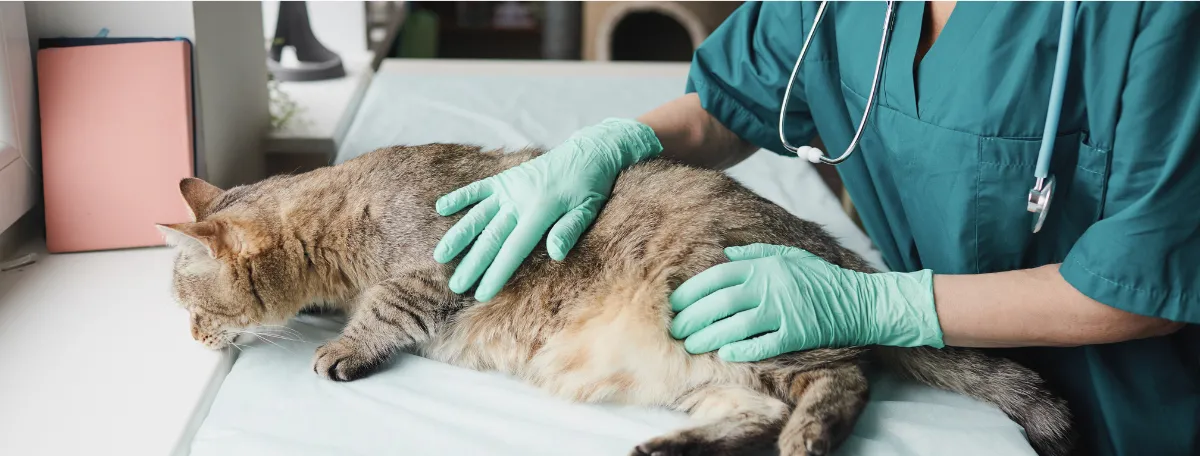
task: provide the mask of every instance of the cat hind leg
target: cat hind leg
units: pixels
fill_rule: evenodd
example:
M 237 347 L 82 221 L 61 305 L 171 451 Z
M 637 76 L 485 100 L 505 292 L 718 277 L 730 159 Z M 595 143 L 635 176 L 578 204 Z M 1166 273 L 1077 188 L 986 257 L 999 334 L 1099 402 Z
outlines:
M 705 386 L 684 395 L 676 404 L 677 409 L 688 412 L 693 418 L 705 424 L 685 429 L 652 439 L 639 445 L 632 451 L 631 456 L 726 456 L 749 454 L 756 450 L 767 450 L 776 442 L 779 432 L 788 416 L 788 407 L 784 402 L 746 387 L 736 386 Z
M 779 437 L 780 456 L 825 456 L 836 450 L 852 431 L 858 417 L 868 400 L 868 382 L 859 365 L 845 364 L 790 375 L 790 381 L 782 389 L 795 405 Z

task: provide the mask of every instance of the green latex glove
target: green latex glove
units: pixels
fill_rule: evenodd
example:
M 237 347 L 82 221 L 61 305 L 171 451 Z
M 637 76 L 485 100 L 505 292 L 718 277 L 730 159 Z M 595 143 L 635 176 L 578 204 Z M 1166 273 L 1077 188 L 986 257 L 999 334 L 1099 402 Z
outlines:
M 635 163 L 658 155 L 663 148 L 651 128 L 634 120 L 609 119 L 597 125 L 579 130 L 562 144 L 536 158 L 489 178 L 477 181 L 441 197 L 436 203 L 436 211 L 443 216 L 454 214 L 472 204 L 478 203 L 443 236 L 435 249 L 434 259 L 442 264 L 450 261 L 470 245 L 470 249 L 458 265 L 448 284 L 455 293 L 463 293 L 479 280 L 474 298 L 484 302 L 495 296 L 547 232 L 546 248 L 553 259 L 562 261 L 584 232 L 594 221 L 608 197 L 620 171 Z
M 725 248 L 725 253 L 732 262 L 715 265 L 683 283 L 670 297 L 671 308 L 678 313 L 672 321 L 671 332 L 676 339 L 683 339 L 687 351 L 696 354 L 717 350 L 723 360 L 736 362 L 758 361 L 785 353 L 817 348 L 880 345 L 911 347 L 928 345 L 940 348 L 944 345 L 934 305 L 931 271 L 926 270 L 910 273 L 862 273 L 840 268 L 802 249 L 764 244 Z

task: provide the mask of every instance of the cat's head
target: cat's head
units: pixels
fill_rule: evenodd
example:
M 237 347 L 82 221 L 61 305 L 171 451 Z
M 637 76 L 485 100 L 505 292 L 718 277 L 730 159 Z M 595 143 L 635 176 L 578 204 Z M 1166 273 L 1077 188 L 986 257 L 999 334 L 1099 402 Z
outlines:
M 168 244 L 177 247 L 178 253 L 173 269 L 172 290 L 174 297 L 189 313 L 192 337 L 213 349 L 225 348 L 241 333 L 266 325 L 281 325 L 297 313 L 305 300 L 300 285 L 306 264 L 303 247 L 293 238 L 286 237 L 277 202 L 265 195 L 258 194 L 254 185 L 226 192 L 197 178 L 187 178 L 180 182 L 180 191 L 192 214 L 192 222 L 158 225 Z

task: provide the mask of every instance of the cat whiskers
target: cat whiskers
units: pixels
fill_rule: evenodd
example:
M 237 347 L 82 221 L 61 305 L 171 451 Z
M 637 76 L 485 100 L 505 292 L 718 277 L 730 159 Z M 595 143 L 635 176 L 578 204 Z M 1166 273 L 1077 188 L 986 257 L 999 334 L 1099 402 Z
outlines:
M 275 346 L 284 350 L 291 351 L 290 348 L 281 345 L 271 340 L 263 335 L 256 332 L 252 330 L 239 330 L 234 333 L 238 335 L 244 334 L 248 334 L 253 336 L 257 339 Z
M 250 333 L 255 335 L 258 339 L 282 349 L 291 352 L 290 348 L 285 347 L 275 342 L 274 342 L 260 334 L 254 333 Z
M 256 328 L 256 330 L 259 334 L 270 337 L 274 337 L 280 339 L 302 342 L 306 342 L 303 337 L 298 331 L 292 330 L 289 328 L 281 328 L 283 329 L 290 330 L 290 332 L 279 329 L 271 328 Z
M 262 324 L 256 320 L 251 320 L 255 325 L 254 330 L 257 334 L 269 337 L 286 340 L 307 343 L 300 332 L 292 328 L 282 325 L 266 325 Z
M 274 339 L 305 343 L 306 341 L 299 339 L 294 338 L 272 333 L 255 333 L 256 336 L 263 337 L 269 337 Z

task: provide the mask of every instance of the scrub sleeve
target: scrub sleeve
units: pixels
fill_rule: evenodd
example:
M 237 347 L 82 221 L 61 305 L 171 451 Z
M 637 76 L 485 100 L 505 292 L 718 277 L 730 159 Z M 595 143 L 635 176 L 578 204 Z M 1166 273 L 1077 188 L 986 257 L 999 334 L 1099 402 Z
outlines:
M 798 2 L 749 2 L 740 7 L 719 26 L 695 52 L 685 92 L 698 94 L 703 108 L 744 141 L 780 154 L 794 156 L 783 147 L 777 131 L 780 105 L 796 58 L 803 43 L 795 42 L 793 29 L 808 30 L 811 24 L 805 22 Z M 787 124 L 788 142 L 794 145 L 807 145 L 816 134 L 802 79 L 798 76 L 794 82 L 788 107 Z M 815 49 L 811 49 L 803 65 L 811 65 L 817 60 Z
M 1132 45 L 1115 131 L 1105 135 L 1092 132 L 1092 140 L 1110 143 L 1094 145 L 1112 151 L 1102 219 L 1087 229 L 1068 254 L 1060 269 L 1062 276 L 1078 290 L 1097 301 L 1131 313 L 1196 324 L 1200 322 L 1200 29 L 1195 8 L 1181 14 L 1177 5 L 1167 4 L 1143 4 L 1140 30 Z

